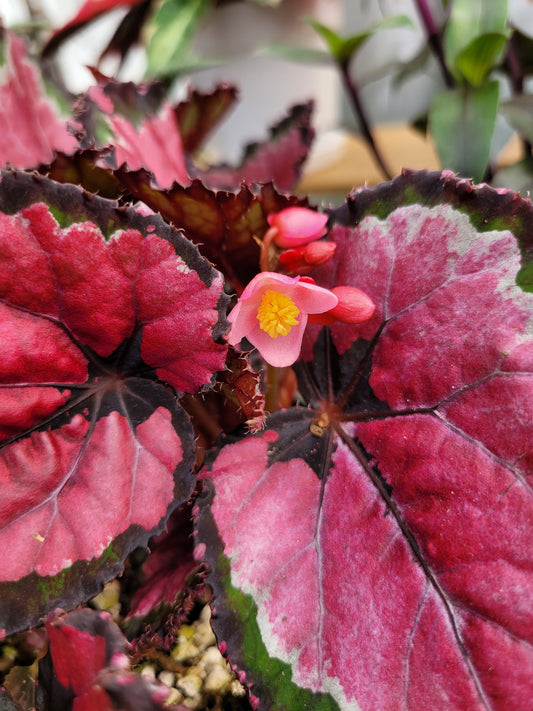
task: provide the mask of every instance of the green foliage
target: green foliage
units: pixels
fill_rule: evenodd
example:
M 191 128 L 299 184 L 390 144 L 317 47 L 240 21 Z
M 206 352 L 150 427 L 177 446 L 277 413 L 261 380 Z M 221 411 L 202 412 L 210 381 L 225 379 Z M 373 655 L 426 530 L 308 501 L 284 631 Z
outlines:
M 478 36 L 463 49 L 457 56 L 455 62 L 456 69 L 468 83 L 475 87 L 480 87 L 486 80 L 488 75 L 497 63 L 501 57 L 505 48 L 506 40 L 506 36 L 502 34 L 490 33 Z
M 499 104 L 499 83 L 491 79 L 491 74 L 503 58 L 507 42 L 507 1 L 495 3 L 490 0 L 456 0 L 451 7 L 451 13 L 444 32 L 444 55 L 448 69 L 458 86 L 437 93 L 432 100 L 429 116 L 429 127 L 434 139 L 442 165 L 474 180 L 483 180 L 489 162 Z
M 361 47 L 365 41 L 381 30 L 385 29 L 404 28 L 414 28 L 410 18 L 404 15 L 399 15 L 391 17 L 385 18 L 366 31 L 347 37 L 342 37 L 330 28 L 317 21 L 311 20 L 310 22 L 314 29 L 322 38 L 325 42 L 334 61 L 342 65 L 350 62 L 353 57 Z
M 211 6 L 211 0 L 164 0 L 153 17 L 153 33 L 147 46 L 147 57 L 148 61 L 147 74 L 151 77 L 165 77 L 172 76 L 188 68 L 201 66 L 209 63 L 192 56 L 190 48 L 191 41 L 203 16 Z
M 482 181 L 489 158 L 497 111 L 499 90 L 498 83 L 493 81 L 476 88 L 470 87 L 462 87 L 439 92 L 434 96 L 429 115 L 429 124 L 442 164 L 465 176 L 470 176 L 476 181 Z
M 468 47 L 477 39 L 485 35 L 506 35 L 507 1 L 503 0 L 496 2 L 492 0 L 457 0 L 452 4 L 450 18 L 446 26 L 444 37 L 444 46 L 447 63 L 455 77 L 460 80 L 463 73 L 457 64 L 457 60 Z M 474 49 L 468 50 L 467 54 L 474 55 L 470 60 L 474 61 L 477 54 L 477 61 L 483 62 L 482 51 Z

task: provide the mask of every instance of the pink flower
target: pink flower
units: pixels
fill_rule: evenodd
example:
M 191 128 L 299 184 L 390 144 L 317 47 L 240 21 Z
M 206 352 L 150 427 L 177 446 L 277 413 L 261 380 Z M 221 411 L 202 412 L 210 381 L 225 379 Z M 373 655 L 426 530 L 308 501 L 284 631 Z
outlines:
M 265 361 L 276 367 L 290 366 L 299 358 L 304 331 L 310 314 L 322 313 L 335 307 L 339 300 L 332 292 L 298 276 L 290 277 L 271 272 L 261 272 L 248 284 L 228 318 L 232 326 L 227 338 L 230 345 L 237 346 L 243 338 L 247 338 L 260 352 Z
M 302 246 L 321 237 L 327 233 L 326 224 L 328 220 L 328 216 L 310 209 L 301 207 L 289 207 L 279 212 L 268 215 L 267 218 L 269 225 L 277 230 L 273 237 L 273 241 L 278 247 L 285 248 L 297 247 Z

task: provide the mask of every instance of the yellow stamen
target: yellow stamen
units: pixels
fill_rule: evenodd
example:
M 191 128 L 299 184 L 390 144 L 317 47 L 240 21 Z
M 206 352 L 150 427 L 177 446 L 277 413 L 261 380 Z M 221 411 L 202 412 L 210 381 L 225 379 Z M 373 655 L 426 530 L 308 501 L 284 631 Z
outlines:
M 269 289 L 263 294 L 261 303 L 257 312 L 260 328 L 273 338 L 277 338 L 280 335 L 286 336 L 290 331 L 292 326 L 299 323 L 296 319 L 300 311 L 291 298 L 282 293 Z

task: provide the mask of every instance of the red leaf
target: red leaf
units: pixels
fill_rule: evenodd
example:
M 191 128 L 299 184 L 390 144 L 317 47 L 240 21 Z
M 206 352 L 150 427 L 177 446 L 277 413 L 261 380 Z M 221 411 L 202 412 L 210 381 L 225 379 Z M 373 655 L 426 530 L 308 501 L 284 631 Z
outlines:
M 41 576 L 57 574 L 76 560 L 89 560 L 102 554 L 111 541 L 131 525 L 141 526 L 149 530 L 164 517 L 173 498 L 174 483 L 173 472 L 182 459 L 180 441 L 171 425 L 169 413 L 161 407 L 133 433 L 127 419 L 116 412 L 97 421 L 90 432 L 90 424 L 81 414 L 74 416 L 69 424 L 53 432 L 38 432 L 9 446 L 0 455 L 0 477 L 3 493 L 0 515 L 3 524 L 2 545 L 11 552 L 0 573 L 0 581 L 18 580 L 34 571 Z M 15 472 L 17 477 L 16 488 L 9 485 Z M 122 488 L 125 496 L 116 497 Z
M 77 145 L 76 139 L 68 132 L 66 120 L 60 117 L 58 108 L 52 100 L 47 97 L 37 66 L 28 59 L 24 42 L 21 38 L 0 28 L 0 47 L 3 51 L 3 82 L 0 87 L 0 167 L 10 166 L 25 169 L 51 162 L 57 150 L 68 154 L 74 152 Z
M 151 682 L 128 669 L 127 641 L 108 614 L 85 608 L 66 614 L 58 612 L 51 616 L 46 625 L 50 643 L 50 653 L 41 669 L 41 677 L 47 690 L 51 708 L 57 704 L 64 709 L 69 690 L 72 701 L 72 711 L 93 711 L 97 708 L 102 711 L 111 711 L 116 708 L 132 711 L 143 708 L 147 711 L 162 711 L 170 690 L 162 684 Z M 55 677 L 64 688 L 58 687 Z M 53 674 L 48 670 L 51 662 Z
M 127 553 L 161 530 L 170 511 L 189 497 L 192 488 L 193 438 L 190 421 L 168 388 L 157 381 L 164 378 L 174 389 L 193 392 L 211 382 L 215 371 L 224 367 L 226 347 L 213 341 L 226 328 L 220 318 L 222 281 L 192 245 L 154 216 L 145 219 L 133 211 L 119 211 L 108 202 L 84 195 L 81 191 L 24 174 L 3 174 L 0 195 L 0 377 L 0 478 L 2 489 L 0 508 L 0 545 L 5 552 L 0 573 L 1 624 L 13 630 L 32 622 L 56 605 L 74 605 L 96 593 L 103 582 L 117 575 Z M 60 228 L 49 207 L 68 224 L 65 206 L 80 221 Z M 7 206 L 20 210 L 14 214 L 5 214 Z M 102 230 L 111 234 L 106 242 Z
M 70 687 L 76 695 L 80 695 L 92 684 L 97 674 L 106 664 L 106 642 L 103 636 L 95 636 L 89 632 L 64 625 L 58 627 L 48 624 L 47 629 L 50 641 L 50 647 L 54 663 L 54 667 L 59 681 L 64 687 Z

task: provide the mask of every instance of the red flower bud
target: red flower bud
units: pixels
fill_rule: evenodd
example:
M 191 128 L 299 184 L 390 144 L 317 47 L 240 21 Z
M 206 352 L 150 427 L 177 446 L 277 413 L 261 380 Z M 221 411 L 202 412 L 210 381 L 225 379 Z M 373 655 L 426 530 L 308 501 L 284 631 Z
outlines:
M 289 271 L 299 274 L 304 274 L 310 271 L 315 267 L 322 265 L 332 257 L 336 249 L 336 244 L 332 242 L 318 241 L 314 241 L 302 247 L 286 250 L 279 255 L 279 262 Z
M 330 289 L 338 298 L 338 305 L 326 313 L 340 321 L 345 323 L 358 324 L 367 321 L 373 314 L 375 310 L 375 305 L 371 298 L 364 292 L 354 287 L 348 286 L 341 286 Z

